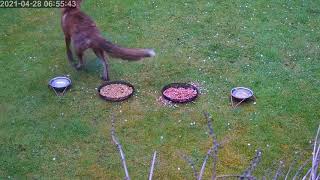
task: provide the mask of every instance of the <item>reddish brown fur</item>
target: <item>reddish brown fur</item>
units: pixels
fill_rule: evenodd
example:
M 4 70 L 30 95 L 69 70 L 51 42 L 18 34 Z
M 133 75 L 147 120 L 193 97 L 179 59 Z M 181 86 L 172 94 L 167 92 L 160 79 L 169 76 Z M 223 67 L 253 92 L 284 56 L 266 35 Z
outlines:
M 91 48 L 93 51 L 101 61 L 103 65 L 104 69 L 103 76 L 102 76 L 104 80 L 109 80 L 108 70 L 107 57 L 104 52 L 113 57 L 130 60 L 139 60 L 146 57 L 151 57 L 155 55 L 154 51 L 150 49 L 133 49 L 120 47 L 115 45 L 103 38 L 99 30 L 93 20 L 87 15 L 80 10 L 80 6 L 81 0 L 71 0 L 77 2 L 77 7 L 70 7 L 62 8 L 62 12 L 61 23 L 65 38 L 67 54 L 68 59 L 71 64 L 74 61 L 70 47 L 71 41 L 73 43 L 77 57 L 79 58 L 79 63 L 76 65 L 74 65 L 76 69 L 80 69 L 84 65 L 83 58 L 83 54 L 85 50 Z M 65 0 L 66 3 L 70 0 Z

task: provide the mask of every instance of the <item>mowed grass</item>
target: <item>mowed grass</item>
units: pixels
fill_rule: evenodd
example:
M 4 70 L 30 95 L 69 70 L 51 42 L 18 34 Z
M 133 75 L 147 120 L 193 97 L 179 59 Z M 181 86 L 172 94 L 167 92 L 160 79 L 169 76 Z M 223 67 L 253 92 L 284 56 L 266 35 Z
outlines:
M 97 96 L 96 89 L 102 82 L 100 78 L 102 67 L 91 51 L 86 52 L 86 68 L 82 71 L 75 71 L 66 61 L 64 38 L 60 28 L 60 9 L 0 9 L 1 20 L 0 45 L 0 174 L 2 178 L 68 179 L 81 178 L 122 179 L 124 175 L 118 151 L 111 139 L 111 116 L 114 115 L 116 120 L 116 131 L 125 151 L 130 175 L 134 179 L 147 179 L 153 151 L 158 150 L 158 158 L 154 175 L 155 179 L 192 179 L 192 170 L 182 158 L 183 154 L 190 156 L 195 162 L 196 169 L 200 169 L 204 155 L 211 146 L 211 140 L 208 136 L 207 122 L 201 112 L 208 111 L 214 119 L 213 125 L 219 140 L 224 142 L 219 152 L 218 174 L 237 174 L 244 171 L 258 148 L 263 149 L 263 159 L 255 175 L 272 174 L 281 159 L 287 168 L 297 152 L 306 156 L 311 154 L 310 140 L 314 137 L 320 118 L 319 102 L 320 88 L 320 1 L 249 0 L 183 1 L 178 0 L 166 1 L 129 0 L 115 1 L 92 0 L 84 2 L 82 9 L 95 20 L 106 38 L 119 44 L 129 47 L 150 47 L 156 50 L 158 57 L 137 62 L 130 62 L 114 59 L 109 60 L 111 80 L 127 80 L 136 86 L 137 91 L 134 97 L 123 103 L 112 103 L 103 101 Z M 179 106 L 174 108 L 161 105 L 157 100 L 162 86 L 172 82 L 192 82 L 200 84 L 202 91 L 200 98 L 194 103 Z M 228 94 L 233 86 L 248 86 L 256 92 L 257 104 L 246 104 L 236 109 L 230 107 Z M 46 87 L 49 78 L 68 73 L 73 81 L 73 88 L 62 97 L 58 97 Z M 207 165 L 205 178 L 210 178 L 211 165 Z

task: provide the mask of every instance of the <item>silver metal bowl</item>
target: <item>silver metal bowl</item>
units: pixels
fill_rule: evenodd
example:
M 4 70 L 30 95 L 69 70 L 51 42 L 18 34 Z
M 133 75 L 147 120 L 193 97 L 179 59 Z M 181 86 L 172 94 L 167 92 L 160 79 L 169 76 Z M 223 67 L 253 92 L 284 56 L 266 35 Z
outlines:
M 254 95 L 253 91 L 251 89 L 244 87 L 236 87 L 232 89 L 231 92 L 231 96 L 234 98 L 242 100 L 250 98 Z
M 54 78 L 49 81 L 48 85 L 56 91 L 61 92 L 62 92 L 68 89 L 72 84 L 72 80 L 67 77 L 63 76 L 59 76 Z

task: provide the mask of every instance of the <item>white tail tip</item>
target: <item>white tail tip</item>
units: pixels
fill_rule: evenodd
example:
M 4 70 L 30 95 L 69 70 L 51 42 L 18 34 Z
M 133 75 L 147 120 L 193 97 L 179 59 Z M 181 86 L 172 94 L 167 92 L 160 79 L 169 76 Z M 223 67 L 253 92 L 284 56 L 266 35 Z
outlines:
M 152 57 L 156 56 L 156 54 L 154 50 L 152 49 L 148 49 L 148 53 L 150 57 Z

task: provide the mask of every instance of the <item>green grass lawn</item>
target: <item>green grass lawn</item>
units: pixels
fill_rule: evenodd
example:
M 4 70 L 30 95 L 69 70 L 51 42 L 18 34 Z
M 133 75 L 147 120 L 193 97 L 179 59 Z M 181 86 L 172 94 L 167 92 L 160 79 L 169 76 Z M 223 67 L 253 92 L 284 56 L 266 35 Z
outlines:
M 287 168 L 293 159 L 296 152 L 310 156 L 311 150 L 310 140 L 314 137 L 320 118 L 320 25 L 320 1 L 248 0 L 185 1 L 177 0 L 168 1 L 128 0 L 92 0 L 84 2 L 82 9 L 95 20 L 106 38 L 114 42 L 130 47 L 150 47 L 156 50 L 158 57 L 137 62 L 129 62 L 116 59 L 110 59 L 110 75 L 112 80 L 125 80 L 134 84 L 138 92 L 130 100 L 120 103 L 109 103 L 98 98 L 96 88 L 102 83 L 101 78 L 102 66 L 92 52 L 88 51 L 85 56 L 86 66 L 83 71 L 75 71 L 66 60 L 64 37 L 60 27 L 60 9 L 0 9 L 0 143 L 0 177 L 5 178 L 66 179 L 83 178 L 122 179 L 124 175 L 118 151 L 111 140 L 111 114 L 115 116 L 117 134 L 123 146 L 132 179 L 147 179 L 153 151 L 157 150 L 159 155 L 154 174 L 155 179 L 192 179 L 192 170 L 181 157 L 184 153 L 193 159 L 198 170 L 207 151 L 211 146 L 211 140 L 208 136 L 207 122 L 202 112 L 207 110 L 213 117 L 214 121 L 213 125 L 219 140 L 224 142 L 219 152 L 218 174 L 236 174 L 244 171 L 258 148 L 263 150 L 263 159 L 255 174 L 260 177 L 267 172 L 274 173 L 279 161 L 283 160 Z M 192 82 L 200 84 L 202 91 L 200 98 L 194 103 L 179 106 L 174 108 L 161 105 L 157 100 L 162 86 L 172 82 Z M 236 109 L 230 107 L 228 94 L 233 86 L 248 86 L 256 92 L 257 104 L 246 104 Z M 73 81 L 73 88 L 63 97 L 58 97 L 46 86 L 49 78 L 68 73 Z M 210 170 L 212 159 L 204 177 L 208 179 L 211 175 Z

